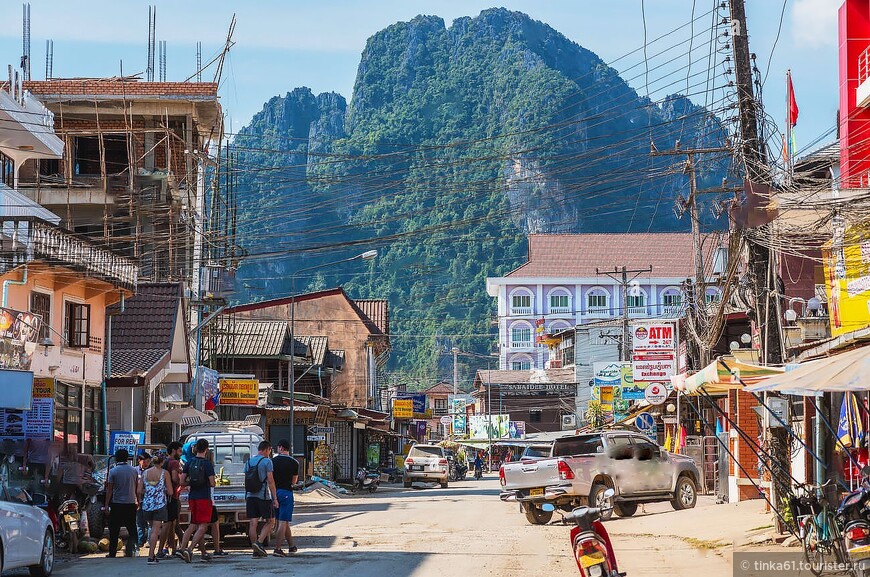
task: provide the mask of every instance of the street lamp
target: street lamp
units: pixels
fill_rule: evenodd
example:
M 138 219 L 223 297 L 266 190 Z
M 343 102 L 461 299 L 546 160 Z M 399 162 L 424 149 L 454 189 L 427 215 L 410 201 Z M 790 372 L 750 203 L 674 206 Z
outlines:
M 295 300 L 296 294 L 295 283 L 297 274 L 303 272 L 331 266 L 355 260 L 372 260 L 378 256 L 378 250 L 369 250 L 355 256 L 341 260 L 323 263 L 309 267 L 297 269 L 291 274 L 291 309 L 290 332 L 291 349 L 289 390 L 290 396 L 290 454 L 295 456 L 295 417 L 294 413 L 295 395 L 295 340 L 294 336 L 295 322 Z

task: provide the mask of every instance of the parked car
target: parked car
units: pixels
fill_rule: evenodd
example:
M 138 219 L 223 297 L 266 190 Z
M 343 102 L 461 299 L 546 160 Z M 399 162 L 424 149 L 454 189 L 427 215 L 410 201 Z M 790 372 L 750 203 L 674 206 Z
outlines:
M 408 489 L 415 480 L 437 480 L 443 489 L 448 487 L 448 459 L 444 448 L 436 445 L 425 445 L 417 444 L 412 447 L 404 462 L 405 466 L 404 485 Z
M 45 503 L 47 498 L 43 495 L 32 496 L 22 489 L 7 485 L 0 487 L 0 572 L 13 569 L 27 567 L 34 577 L 48 577 L 53 570 L 54 560 L 55 534 L 52 523 L 47 513 L 36 505 Z
M 550 521 L 553 511 L 545 511 L 540 507 L 546 502 L 567 511 L 584 504 L 607 508 L 612 504 L 616 515 L 627 517 L 635 513 L 639 504 L 664 501 L 670 501 L 675 510 L 693 508 L 697 499 L 696 488 L 700 475 L 691 457 L 669 453 L 645 436 L 631 431 L 614 430 L 602 432 L 565 437 L 555 440 L 550 459 L 524 459 L 519 462 L 506 464 L 499 470 L 503 501 L 518 501 L 530 524 L 544 524 Z M 609 498 L 602 497 L 608 488 L 614 489 L 614 496 Z M 602 518 L 609 518 L 609 511 Z

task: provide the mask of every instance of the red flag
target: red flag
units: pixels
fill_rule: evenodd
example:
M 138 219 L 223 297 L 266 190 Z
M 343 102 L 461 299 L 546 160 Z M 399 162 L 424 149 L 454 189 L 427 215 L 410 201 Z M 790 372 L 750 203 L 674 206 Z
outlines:
M 788 90 L 789 112 L 789 118 L 791 126 L 793 128 L 796 124 L 799 112 L 798 106 L 796 102 L 790 71 L 789 70 L 788 77 Z

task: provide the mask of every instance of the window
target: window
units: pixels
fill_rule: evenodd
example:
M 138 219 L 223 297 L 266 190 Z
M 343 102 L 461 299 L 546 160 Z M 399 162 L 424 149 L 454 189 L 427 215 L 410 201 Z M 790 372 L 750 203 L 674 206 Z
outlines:
M 514 347 L 530 347 L 532 343 L 531 332 L 531 327 L 524 325 L 511 328 L 511 345 Z
M 76 137 L 74 144 L 74 174 L 79 175 L 102 175 L 99 138 L 91 136 L 85 137 Z M 126 137 L 122 135 L 103 135 L 103 145 L 106 174 L 118 174 L 125 171 L 128 167 L 129 162 Z
M 662 294 L 662 302 L 665 307 L 677 307 L 681 305 L 682 297 L 681 293 L 674 290 L 670 290 Z
M 645 297 L 642 293 L 638 295 L 628 295 L 626 300 L 628 308 L 641 308 L 645 307 Z
M 66 302 L 65 330 L 67 343 L 69 347 L 85 348 L 89 346 L 90 334 L 90 305 L 83 304 L 72 302 Z
M 566 294 L 551 294 L 549 297 L 549 307 L 551 312 L 569 312 L 569 296 Z
M 101 450 L 102 444 L 101 432 L 102 428 L 102 411 L 101 392 L 99 388 L 93 387 L 85 387 L 85 416 L 83 436 L 84 446 L 84 453 L 95 454 L 105 453 L 105 451 Z
M 603 452 L 603 447 L 602 440 L 600 435 L 581 435 L 581 436 L 562 438 L 556 440 L 553 449 L 553 457 L 595 454 Z
M 51 321 L 51 295 L 35 291 L 31 292 L 30 307 L 30 312 L 40 315 L 42 319 L 39 330 L 38 339 L 40 341 L 46 338 L 50 338 L 49 333 L 49 328 Z
M 531 369 L 531 361 L 523 359 L 525 360 L 516 360 L 511 362 L 511 369 L 517 371 L 526 371 Z
M 542 409 L 530 409 L 529 414 L 529 421 L 535 423 L 542 423 Z
M 54 439 L 65 444 L 73 444 L 78 447 L 81 441 L 82 421 L 82 412 L 81 408 L 82 398 L 82 386 L 64 383 L 58 381 L 55 385 L 55 406 L 54 429 Z M 92 439 L 99 434 L 99 428 L 95 431 L 89 430 L 87 436 Z M 95 397 L 99 400 L 99 392 Z
M 14 161 L 9 157 L 0 152 L 0 183 L 4 184 L 10 188 L 14 188 Z
M 587 294 L 587 306 L 588 312 L 607 312 L 607 294 L 600 290 L 596 290 Z
M 514 294 L 511 298 L 511 306 L 512 310 L 521 309 L 531 309 L 531 294 L 521 294 Z
M 720 292 L 716 289 L 707 289 L 705 296 L 705 300 L 707 304 L 714 304 L 718 303 L 722 300 L 722 296 Z

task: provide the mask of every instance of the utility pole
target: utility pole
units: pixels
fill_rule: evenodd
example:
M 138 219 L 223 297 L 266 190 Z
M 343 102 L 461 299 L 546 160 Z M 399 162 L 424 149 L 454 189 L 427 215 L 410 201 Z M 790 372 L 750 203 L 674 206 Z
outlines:
M 763 145 L 759 138 L 756 103 L 753 90 L 752 69 L 745 10 L 744 0 L 730 0 L 731 31 L 735 68 L 736 85 L 739 109 L 740 147 L 746 170 L 746 178 L 749 183 L 762 183 L 768 180 L 767 168 L 764 162 Z M 755 303 L 758 313 L 756 321 L 762 336 L 762 364 L 782 363 L 782 354 L 776 291 L 768 283 L 770 272 L 771 254 L 768 248 L 756 242 L 748 241 L 748 258 Z
M 678 143 L 673 150 L 659 151 L 652 145 L 651 150 L 651 156 L 687 156 L 683 171 L 689 177 L 690 195 L 684 206 L 680 207 L 680 217 L 687 208 L 690 212 L 695 274 L 694 293 L 694 313 L 696 321 L 695 326 L 700 326 L 700 322 L 706 311 L 706 283 L 700 233 L 700 218 L 697 199 L 700 194 L 717 194 L 727 192 L 734 192 L 741 189 L 722 187 L 698 190 L 697 185 L 695 158 L 697 154 L 705 154 L 727 152 L 732 152 L 731 147 L 715 147 L 680 149 Z M 703 343 L 699 337 L 697 341 L 699 366 L 704 367 L 709 363 L 708 350 L 711 343 Z
M 753 91 L 752 68 L 744 0 L 730 0 L 730 16 L 740 123 L 741 149 L 748 184 L 768 182 L 769 177 L 764 150 L 764 143 L 760 140 L 756 104 Z M 756 310 L 756 322 L 761 334 L 762 364 L 779 363 L 783 361 L 778 301 L 778 297 L 774 289 L 776 273 L 771 270 L 772 256 L 768 248 L 756 242 L 748 241 L 748 265 Z M 766 426 L 763 432 L 765 441 L 770 444 L 772 458 L 770 491 L 771 501 L 775 506 L 780 507 L 780 495 L 787 494 L 790 483 L 789 475 L 784 474 L 790 470 L 789 445 L 783 428 L 772 429 Z M 781 517 L 777 516 L 777 529 L 782 532 Z
M 629 345 L 629 311 L 627 303 L 628 291 L 628 285 L 642 274 L 652 272 L 652 266 L 642 269 L 629 270 L 625 265 L 621 267 L 614 267 L 614 271 L 601 271 L 596 267 L 596 275 L 606 275 L 621 285 L 622 325 L 622 339 L 620 349 L 620 361 L 631 361 L 631 353 Z M 632 275 L 630 280 L 628 275 Z
M 451 350 L 453 357 L 453 392 L 454 396 L 458 394 L 458 383 L 459 379 L 458 366 L 458 355 L 461 350 L 457 347 L 453 347 Z

